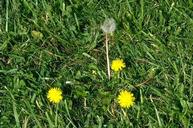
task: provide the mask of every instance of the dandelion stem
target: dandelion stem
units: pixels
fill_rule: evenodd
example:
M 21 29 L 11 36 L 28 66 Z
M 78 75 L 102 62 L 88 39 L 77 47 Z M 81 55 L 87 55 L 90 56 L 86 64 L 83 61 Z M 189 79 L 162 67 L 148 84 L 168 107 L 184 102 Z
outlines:
M 6 3 L 6 22 L 5 31 L 8 32 L 8 26 L 9 14 L 9 0 L 7 0 Z
M 110 65 L 109 58 L 109 54 L 108 41 L 108 35 L 109 34 L 105 33 L 105 38 L 106 50 L 106 54 L 107 66 L 108 78 L 110 81 Z

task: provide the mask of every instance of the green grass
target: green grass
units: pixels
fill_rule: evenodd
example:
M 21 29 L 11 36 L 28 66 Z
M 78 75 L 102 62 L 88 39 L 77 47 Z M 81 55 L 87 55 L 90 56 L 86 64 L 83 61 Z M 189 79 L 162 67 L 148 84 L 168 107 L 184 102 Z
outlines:
M 126 128 L 130 127 L 139 128 L 143 127 L 158 128 L 191 128 L 193 125 L 193 10 L 193 2 L 190 0 L 162 0 L 158 1 L 152 0 L 82 0 L 53 0 L 1 0 L 0 3 L 0 128 L 17 128 L 21 127 L 26 128 L 48 128 L 74 128 Z M 110 60 L 121 58 L 126 62 L 126 67 L 118 76 L 112 72 L 112 79 L 109 81 L 106 74 L 106 63 L 104 41 L 104 36 L 100 27 L 106 17 L 111 17 L 115 19 L 117 27 L 110 41 Z M 128 109 L 121 109 L 116 99 L 121 89 L 126 89 L 132 91 L 136 98 L 135 105 Z M 63 91 L 63 99 L 58 105 L 54 105 L 47 100 L 46 94 L 50 87 L 60 87 Z M 34 36 L 32 31 L 42 32 L 43 37 L 38 36 Z M 71 80 L 71 84 L 65 83 Z

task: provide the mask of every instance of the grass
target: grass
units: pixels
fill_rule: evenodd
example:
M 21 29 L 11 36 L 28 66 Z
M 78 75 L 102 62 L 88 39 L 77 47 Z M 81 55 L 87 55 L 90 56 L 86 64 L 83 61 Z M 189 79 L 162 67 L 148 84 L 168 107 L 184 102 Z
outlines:
M 183 1 L 175 0 L 164 0 L 160 1 L 150 0 L 104 0 L 84 0 L 80 2 L 79 0 L 41 0 L 1 0 L 0 3 L 0 110 L 0 124 L 1 128 L 12 128 L 19 127 L 28 128 L 35 127 L 44 128 L 48 127 L 53 128 L 73 128 L 101 128 L 105 127 L 110 128 L 146 127 L 155 128 L 159 127 L 164 128 L 189 128 L 193 126 L 193 38 L 193 2 L 190 0 Z M 112 72 L 112 79 L 109 81 L 107 77 L 104 36 L 100 26 L 107 17 L 113 17 L 117 24 L 117 28 L 111 37 L 109 48 L 110 61 L 121 57 L 126 63 L 126 68 L 118 74 Z M 121 89 L 129 90 L 133 92 L 136 98 L 135 105 L 128 109 L 122 109 L 117 103 L 117 97 Z M 52 87 L 60 87 L 63 91 L 63 95 L 64 99 L 57 105 L 51 103 L 46 99 L 47 91 Z

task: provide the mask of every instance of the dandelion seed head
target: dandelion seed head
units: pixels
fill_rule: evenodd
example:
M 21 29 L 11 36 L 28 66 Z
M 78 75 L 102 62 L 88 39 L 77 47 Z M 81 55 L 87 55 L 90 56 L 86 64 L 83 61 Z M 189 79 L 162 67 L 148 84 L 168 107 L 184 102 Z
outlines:
M 111 33 L 115 31 L 116 27 L 116 23 L 114 19 L 113 18 L 109 18 L 105 20 L 101 27 L 101 28 L 103 31 L 103 32 L 107 33 Z

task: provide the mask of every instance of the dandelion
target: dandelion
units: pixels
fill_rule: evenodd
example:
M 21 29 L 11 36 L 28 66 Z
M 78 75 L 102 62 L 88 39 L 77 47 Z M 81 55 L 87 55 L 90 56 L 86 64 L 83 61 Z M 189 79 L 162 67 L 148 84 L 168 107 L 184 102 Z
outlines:
M 101 28 L 105 34 L 105 38 L 106 52 L 107 67 L 108 78 L 110 79 L 110 70 L 109 55 L 108 40 L 108 33 L 110 33 L 114 32 L 116 28 L 116 24 L 114 19 L 112 18 L 108 18 L 110 19 L 106 19 L 101 27 Z
M 55 88 L 51 88 L 48 92 L 47 97 L 49 101 L 57 104 L 58 103 L 62 100 L 63 96 L 62 98 L 62 90 L 59 88 L 53 87 Z
M 125 64 L 123 60 L 124 59 L 115 59 L 117 60 L 113 60 L 111 65 L 111 69 L 117 72 L 118 71 L 120 71 L 127 66 Z
M 101 29 L 102 29 L 104 33 L 110 33 L 114 32 L 116 28 L 116 24 L 114 19 L 113 18 L 110 18 L 106 19 L 101 27 Z
M 128 108 L 134 105 L 135 97 L 132 95 L 134 94 L 125 90 L 122 90 L 119 95 L 118 97 L 118 101 L 119 105 L 123 108 Z

